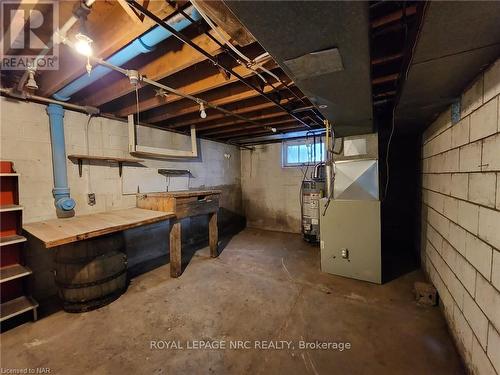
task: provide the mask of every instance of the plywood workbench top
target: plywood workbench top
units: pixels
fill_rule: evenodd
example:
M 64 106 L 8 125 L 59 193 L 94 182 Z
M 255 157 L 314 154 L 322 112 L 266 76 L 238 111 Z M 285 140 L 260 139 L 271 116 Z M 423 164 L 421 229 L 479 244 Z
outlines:
M 162 212 L 138 208 L 125 209 L 61 219 L 56 219 L 26 224 L 23 227 L 24 230 L 44 242 L 45 246 L 49 248 L 65 244 L 95 237 L 165 220 L 175 217 L 174 212 Z

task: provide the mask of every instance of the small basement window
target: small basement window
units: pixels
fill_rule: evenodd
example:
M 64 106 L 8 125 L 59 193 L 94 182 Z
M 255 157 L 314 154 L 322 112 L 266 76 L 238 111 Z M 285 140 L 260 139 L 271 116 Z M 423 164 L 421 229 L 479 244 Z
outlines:
M 283 167 L 293 167 L 316 164 L 325 160 L 325 156 L 324 143 L 322 139 L 320 140 L 316 139 L 316 143 L 313 138 L 284 141 L 282 144 L 282 163 Z

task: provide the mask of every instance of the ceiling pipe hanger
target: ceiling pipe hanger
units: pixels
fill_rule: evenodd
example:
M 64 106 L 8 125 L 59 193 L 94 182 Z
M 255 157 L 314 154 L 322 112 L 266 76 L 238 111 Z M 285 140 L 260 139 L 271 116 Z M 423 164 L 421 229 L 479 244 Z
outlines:
M 274 73 L 264 67 L 265 63 L 272 59 L 271 55 L 267 51 L 252 59 L 249 58 L 242 53 L 226 38 L 222 34 L 206 13 L 200 7 L 196 0 L 191 0 L 191 4 L 196 8 L 198 12 L 211 28 L 221 39 L 223 43 L 208 32 L 203 32 L 208 36 L 239 64 L 244 66 L 251 70 L 267 84 L 269 84 L 275 91 L 279 91 L 279 88 L 274 86 L 274 85 L 263 77 L 256 69 L 260 69 L 272 77 L 295 97 L 299 101 L 305 106 L 307 105 L 303 98 L 300 97 L 290 89 L 290 86 Z M 187 15 L 184 16 L 193 23 L 195 22 L 192 18 Z M 230 74 L 219 67 L 221 73 L 229 75 Z M 325 118 L 320 118 L 321 123 Z M 244 61 L 237 57 L 240 56 Z
M 154 14 L 133 0 L 126 0 L 129 5 L 172 33 L 177 38 L 186 44 L 190 46 L 203 55 L 216 66 L 221 68 L 229 74 L 231 74 L 238 79 L 238 80 L 257 92 L 262 96 L 273 103 L 282 110 L 288 114 L 306 127 L 310 128 L 312 127 L 299 117 L 291 113 L 291 111 L 284 107 L 277 101 L 270 97 L 260 88 L 256 86 L 231 69 L 218 62 L 218 60 L 209 53 L 194 43 L 192 41 L 176 30 Z
M 116 71 L 128 77 L 132 84 L 136 85 L 140 82 L 146 83 L 176 95 L 190 100 L 197 103 L 198 105 L 217 110 L 228 115 L 245 121 L 246 122 L 261 126 L 266 130 L 276 133 L 276 129 L 269 127 L 243 116 L 230 111 L 224 108 L 197 97 L 184 93 L 183 92 L 165 85 L 141 75 L 138 71 L 125 69 L 110 63 L 101 58 L 93 56 L 89 56 L 90 60 L 98 64 Z M 75 44 L 65 37 L 61 42 L 75 50 Z
M 203 104 L 204 107 L 211 108 L 237 118 L 253 124 L 262 126 L 264 129 L 269 130 L 275 133 L 277 129 L 269 127 L 245 117 L 202 99 L 182 92 L 182 91 L 170 87 L 141 75 L 137 70 L 129 70 L 112 64 L 99 57 L 91 56 L 87 57 L 92 61 L 100 65 L 107 67 L 124 75 L 130 79 L 132 85 L 138 85 L 141 81 L 174 94 L 197 103 L 201 106 Z M 62 37 L 61 42 L 74 49 L 76 45 L 66 37 Z
M 203 30 L 203 33 L 218 45 L 230 56 L 237 62 L 239 63 L 239 59 L 228 46 L 222 43 L 209 32 Z M 304 99 L 300 97 L 291 89 L 289 84 L 285 83 L 281 78 L 270 71 L 266 69 L 267 72 L 273 77 L 287 90 L 299 101 L 306 105 Z M 263 68 L 263 65 L 272 58 L 267 51 L 253 59 L 254 66 L 257 67 Z M 193 24 L 196 22 L 194 19 L 187 14 L 181 9 L 178 9 L 179 13 L 181 14 Z M 220 72 L 225 76 L 229 77 L 230 75 L 228 72 L 219 67 Z M 275 87 L 270 83 L 266 82 L 277 91 L 281 90 Z M 199 14 L 203 17 L 204 12 L 203 14 L 197 9 Z M 172 3 L 172 0 L 166 0 L 170 3 L 168 4 Z M 219 32 L 215 28 L 214 31 Z M 191 3 L 195 6 L 194 2 Z M 324 120 L 321 118 L 321 122 Z

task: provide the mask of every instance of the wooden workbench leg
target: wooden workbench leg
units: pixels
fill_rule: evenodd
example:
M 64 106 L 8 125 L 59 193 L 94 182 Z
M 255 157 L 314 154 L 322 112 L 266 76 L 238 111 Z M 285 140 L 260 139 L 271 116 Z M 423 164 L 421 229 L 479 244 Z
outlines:
M 214 258 L 218 256 L 218 233 L 217 218 L 217 214 L 216 212 L 209 215 L 209 242 L 211 258 L 212 257 Z
M 176 278 L 181 275 L 181 224 L 179 220 L 173 219 L 170 223 L 170 273 L 171 277 Z

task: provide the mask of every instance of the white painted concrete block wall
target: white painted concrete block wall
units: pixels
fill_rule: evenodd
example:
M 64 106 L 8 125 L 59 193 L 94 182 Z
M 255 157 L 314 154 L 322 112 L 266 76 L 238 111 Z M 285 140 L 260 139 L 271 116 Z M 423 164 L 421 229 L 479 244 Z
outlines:
M 281 143 L 274 143 L 265 145 L 255 146 L 255 151 L 241 150 L 241 170 L 243 205 L 248 226 L 269 230 L 300 233 L 301 229 L 300 191 L 300 187 L 303 177 L 302 169 L 293 167 L 287 168 L 282 168 Z
M 1 98 L 0 105 L 1 118 L 0 136 L 1 140 L 0 159 L 13 161 L 16 169 L 20 174 L 20 201 L 25 208 L 24 221 L 29 222 L 52 218 L 56 218 L 52 194 L 53 182 L 49 124 L 45 105 L 13 101 Z M 78 165 L 67 160 L 68 178 L 71 195 L 77 202 L 76 210 L 78 214 L 85 214 L 135 206 L 135 195 L 122 195 L 122 186 L 117 165 L 84 164 L 82 178 L 78 173 Z M 240 186 L 240 150 L 233 146 L 200 139 L 200 158 L 193 160 L 170 160 L 148 159 L 142 164 L 151 168 L 174 168 L 191 170 L 195 177 L 190 179 L 190 188 L 229 185 Z M 128 152 L 128 132 L 126 123 L 100 117 L 92 119 L 89 125 L 89 154 L 101 156 L 131 157 Z M 65 134 L 67 154 L 86 154 L 86 132 L 87 116 L 77 112 L 65 111 Z M 140 126 L 138 130 L 138 140 L 140 144 L 156 147 L 167 147 L 190 148 L 190 138 L 184 135 Z M 87 195 L 90 191 L 96 193 L 96 206 L 87 205 Z M 224 157 L 225 152 L 232 156 L 228 159 Z M 234 211 L 238 211 L 237 207 L 227 207 Z
M 262 229 L 296 233 L 301 233 L 301 228 L 300 188 L 305 172 L 309 179 L 314 167 L 282 167 L 282 143 L 276 143 L 263 145 L 255 146 L 253 151 L 241 150 L 241 169 L 243 206 L 248 226 Z M 378 155 L 378 134 L 372 134 L 347 137 L 344 139 L 349 140 L 362 138 L 367 140 L 367 154 L 347 156 L 343 155 L 334 155 L 334 159 L 339 160 L 372 158 L 376 159 Z M 335 150 L 341 150 L 341 139 L 336 140 Z
M 500 145 L 500 59 L 492 67 L 478 77 L 472 85 L 462 95 L 461 121 L 452 126 L 450 110 L 444 112 L 426 131 L 423 138 L 423 154 L 422 199 L 423 229 L 422 258 L 425 269 L 439 292 L 446 317 L 466 364 L 474 374 L 500 374 Z

